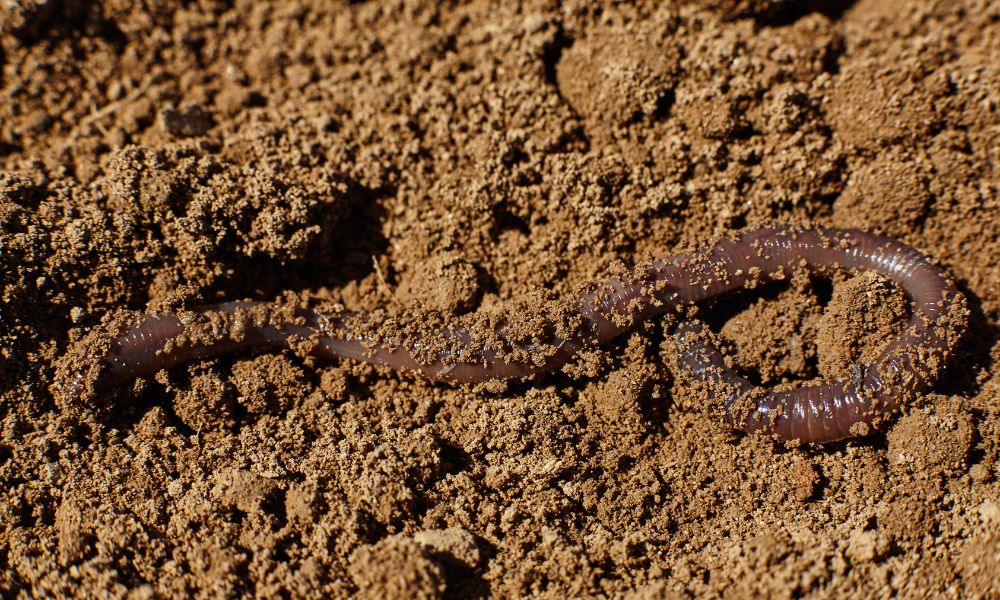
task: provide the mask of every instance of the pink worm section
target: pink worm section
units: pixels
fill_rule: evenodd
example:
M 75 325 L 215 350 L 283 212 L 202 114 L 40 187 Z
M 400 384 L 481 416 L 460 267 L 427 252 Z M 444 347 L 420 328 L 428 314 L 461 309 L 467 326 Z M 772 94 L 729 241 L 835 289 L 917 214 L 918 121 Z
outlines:
M 905 330 L 856 381 L 839 380 L 780 392 L 756 387 L 727 366 L 722 356 L 692 324 L 682 323 L 672 332 L 680 348 L 681 365 L 722 399 L 730 422 L 743 431 L 768 433 L 783 439 L 817 443 L 842 439 L 864 431 L 858 424 L 871 424 L 894 411 L 901 400 L 919 393 L 928 387 L 949 351 L 949 344 L 960 333 L 947 324 L 960 297 L 950 278 L 917 250 L 888 238 L 857 230 L 802 230 L 784 227 L 755 230 L 735 240 L 725 239 L 708 249 L 655 261 L 628 281 L 612 280 L 573 301 L 586 325 L 573 338 L 561 339 L 551 332 L 531 343 L 511 342 L 502 329 L 497 333 L 510 349 L 531 352 L 544 345 L 551 349 L 544 361 L 506 361 L 507 354 L 479 341 L 461 327 L 431 332 L 447 348 L 463 348 L 462 352 L 436 351 L 429 362 L 419 362 L 420 339 L 403 348 L 393 340 L 354 336 L 339 322 L 331 324 L 311 309 L 297 308 L 297 324 L 247 325 L 237 335 L 225 334 L 204 346 L 172 343 L 186 332 L 180 316 L 151 314 L 113 340 L 111 352 L 100 358 L 101 369 L 91 388 L 95 390 L 147 376 L 186 362 L 249 348 L 286 348 L 291 339 L 314 339 L 313 354 L 321 357 L 353 360 L 420 372 L 432 378 L 458 383 L 479 383 L 495 379 L 524 378 L 551 371 L 570 360 L 581 348 L 613 339 L 641 321 L 685 305 L 786 276 L 796 267 L 827 275 L 837 270 L 872 270 L 899 284 L 912 300 L 911 318 Z M 224 321 L 263 303 L 230 302 L 195 309 L 197 316 Z M 63 393 L 72 399 L 86 392 L 85 374 L 77 371 L 63 387 Z

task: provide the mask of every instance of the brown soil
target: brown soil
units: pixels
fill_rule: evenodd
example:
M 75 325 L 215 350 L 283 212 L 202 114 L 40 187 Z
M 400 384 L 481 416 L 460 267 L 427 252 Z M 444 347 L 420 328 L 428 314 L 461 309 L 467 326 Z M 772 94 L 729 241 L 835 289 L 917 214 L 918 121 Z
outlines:
M 25 0 L 0 4 L 0 596 L 26 596 L 526 596 L 1000 597 L 1000 49 L 1000 4 L 986 0 L 903 1 L 692 0 L 623 6 L 615 2 L 440 3 L 423 0 L 360 3 Z M 882 431 L 852 442 L 800 449 L 731 431 L 672 371 L 671 346 L 654 322 L 552 376 L 487 390 L 457 388 L 354 364 L 314 362 L 291 352 L 231 356 L 171 370 L 88 405 L 61 405 L 49 390 L 66 349 L 99 323 L 141 310 L 241 298 L 271 299 L 290 293 L 361 310 L 425 307 L 446 319 L 531 298 L 554 298 L 640 260 L 772 221 L 879 229 L 928 252 L 955 275 L 969 300 L 971 326 L 943 380 Z M 737 366 L 768 384 L 842 373 L 880 348 L 908 317 L 902 295 L 878 277 L 863 274 L 832 283 L 798 278 L 700 307 Z

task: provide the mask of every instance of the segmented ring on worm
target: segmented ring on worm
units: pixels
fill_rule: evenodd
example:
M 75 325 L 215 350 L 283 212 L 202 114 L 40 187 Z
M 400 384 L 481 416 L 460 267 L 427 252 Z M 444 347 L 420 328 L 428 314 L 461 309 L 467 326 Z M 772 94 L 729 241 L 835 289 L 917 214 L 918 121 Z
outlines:
M 480 383 L 497 379 L 532 377 L 559 368 L 585 347 L 602 344 L 631 329 L 636 323 L 681 307 L 786 275 L 798 267 L 824 275 L 837 271 L 872 270 L 900 285 L 911 299 L 911 316 L 903 333 L 867 369 L 863 378 L 825 382 L 780 392 L 756 387 L 727 366 L 722 356 L 694 324 L 682 322 L 671 332 L 680 350 L 680 363 L 693 379 L 711 387 L 734 427 L 749 432 L 762 432 L 786 440 L 820 443 L 861 434 L 933 383 L 964 326 L 964 303 L 951 278 L 919 251 L 887 237 L 858 230 L 778 227 L 750 231 L 735 239 L 724 239 L 709 248 L 652 261 L 623 280 L 608 280 L 591 291 L 562 301 L 561 306 L 580 321 L 572 327 L 551 318 L 535 324 L 537 331 L 527 336 L 502 321 L 486 336 L 464 326 L 427 322 L 391 334 L 370 325 L 371 315 L 342 312 L 330 314 L 303 307 L 290 308 L 262 302 L 228 302 L 174 314 L 149 314 L 111 338 L 106 353 L 89 361 L 89 368 L 72 371 L 57 386 L 57 393 L 70 400 L 187 362 L 249 348 L 285 348 L 291 343 L 308 343 L 311 354 L 332 359 L 348 359 L 421 372 L 429 377 L 456 383 Z

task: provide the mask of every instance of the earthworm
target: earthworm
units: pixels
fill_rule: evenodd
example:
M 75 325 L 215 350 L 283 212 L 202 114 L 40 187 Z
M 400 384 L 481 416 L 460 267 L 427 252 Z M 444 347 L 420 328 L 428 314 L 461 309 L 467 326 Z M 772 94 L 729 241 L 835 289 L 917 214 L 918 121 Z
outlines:
M 863 434 L 933 382 L 964 326 L 964 302 L 949 276 L 919 251 L 886 237 L 858 230 L 776 227 L 754 230 L 734 239 L 725 238 L 708 248 L 648 262 L 624 278 L 608 280 L 559 303 L 564 321 L 547 312 L 526 331 L 518 331 L 515 323 L 499 319 L 481 333 L 473 327 L 447 324 L 443 319 L 411 319 L 408 327 L 389 317 L 343 311 L 322 312 L 312 308 L 249 301 L 221 303 L 172 314 L 147 314 L 105 341 L 106 351 L 87 361 L 90 367 L 70 372 L 57 386 L 65 398 L 74 399 L 187 362 L 250 348 L 278 348 L 299 344 L 314 356 L 359 361 L 423 373 L 430 378 L 465 384 L 512 378 L 526 378 L 559 368 L 583 348 L 599 345 L 626 332 L 640 321 L 742 288 L 784 278 L 799 267 L 825 276 L 840 271 L 872 270 L 900 285 L 911 299 L 911 316 L 904 330 L 860 376 L 779 391 L 756 387 L 727 366 L 722 355 L 696 325 L 683 321 L 671 331 L 677 345 L 681 370 L 720 399 L 729 423 L 742 431 L 767 433 L 783 440 L 820 443 Z

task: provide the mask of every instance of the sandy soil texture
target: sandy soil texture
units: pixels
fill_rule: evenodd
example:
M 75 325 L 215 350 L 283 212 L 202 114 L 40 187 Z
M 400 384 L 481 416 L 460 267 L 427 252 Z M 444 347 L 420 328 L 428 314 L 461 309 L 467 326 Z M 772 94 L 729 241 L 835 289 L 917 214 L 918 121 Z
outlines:
M 748 0 L 453 2 L 18 0 L 0 8 L 0 596 L 114 597 L 728 597 L 1000 597 L 1000 66 L 1000 4 L 986 0 Z M 896 237 L 932 255 L 955 276 L 968 301 L 970 327 L 943 379 L 882 430 L 857 441 L 795 448 L 728 429 L 715 406 L 678 377 L 675 351 L 655 321 L 535 381 L 468 390 L 354 363 L 313 361 L 291 351 L 233 355 L 173 369 L 84 403 L 60 402 L 50 387 L 91 328 L 136 314 L 233 299 L 295 299 L 450 318 L 563 295 L 636 262 L 772 222 L 870 228 Z M 876 351 L 907 319 L 905 296 L 882 278 L 863 274 L 829 281 L 800 276 L 698 307 L 736 366 L 767 384 L 842 375 Z

